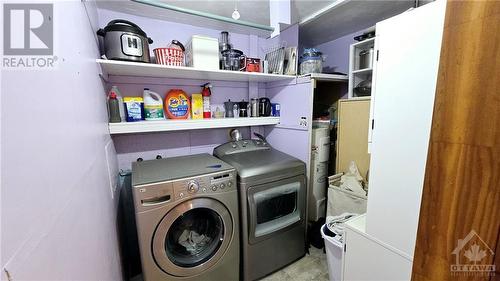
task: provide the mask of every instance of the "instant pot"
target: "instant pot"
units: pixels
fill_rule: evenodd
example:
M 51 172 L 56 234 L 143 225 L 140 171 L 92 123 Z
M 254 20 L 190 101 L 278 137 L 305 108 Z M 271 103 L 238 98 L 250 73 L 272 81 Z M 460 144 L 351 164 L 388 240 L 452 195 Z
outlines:
M 150 63 L 149 44 L 153 44 L 153 40 L 147 36 L 145 32 L 137 25 L 129 21 L 121 19 L 115 19 L 117 20 L 110 21 L 104 29 L 99 29 L 96 34 L 103 37 L 104 51 L 107 59 Z

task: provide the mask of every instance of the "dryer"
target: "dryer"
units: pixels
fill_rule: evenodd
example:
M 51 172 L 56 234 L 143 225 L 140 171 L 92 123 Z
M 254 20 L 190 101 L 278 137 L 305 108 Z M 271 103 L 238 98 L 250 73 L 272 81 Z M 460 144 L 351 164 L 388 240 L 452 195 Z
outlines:
M 306 188 L 305 163 L 291 156 L 272 148 L 265 140 L 242 140 L 232 141 L 214 148 L 214 155 L 236 168 L 238 175 L 238 183 L 240 206 L 242 265 L 242 279 L 247 281 L 261 278 L 291 263 L 305 255 L 306 251 Z
M 239 280 L 239 227 L 238 202 L 235 168 L 208 154 L 201 154 L 132 163 L 132 174 L 133 196 L 144 281 L 171 280 L 193 281 L 198 280 Z

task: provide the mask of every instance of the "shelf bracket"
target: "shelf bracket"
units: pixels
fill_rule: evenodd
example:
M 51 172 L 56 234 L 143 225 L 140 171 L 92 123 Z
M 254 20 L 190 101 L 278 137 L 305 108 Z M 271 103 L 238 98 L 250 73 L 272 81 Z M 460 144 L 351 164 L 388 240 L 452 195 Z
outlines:
M 109 76 L 108 74 L 100 73 L 99 72 L 99 76 L 101 79 L 102 80 L 107 83 L 111 82 L 109 80 Z

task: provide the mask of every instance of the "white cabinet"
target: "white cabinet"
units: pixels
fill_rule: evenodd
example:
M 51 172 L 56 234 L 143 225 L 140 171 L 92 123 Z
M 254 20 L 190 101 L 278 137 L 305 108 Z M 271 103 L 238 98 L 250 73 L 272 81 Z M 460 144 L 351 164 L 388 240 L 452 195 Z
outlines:
M 412 256 L 414 251 L 428 148 L 441 46 L 445 12 L 446 1 L 439 0 L 378 23 L 376 36 L 378 56 L 375 94 L 372 97 L 374 126 L 371 146 L 370 183 L 368 198 L 366 229 L 368 234 Z
M 434 103 L 446 4 L 446 0 L 439 0 L 378 23 L 376 29 L 375 53 L 379 55 L 375 62 L 374 85 L 371 98 L 371 112 L 374 125 L 372 131 L 369 188 L 366 215 L 353 219 L 346 224 L 346 249 L 344 265 L 344 280 L 410 280 L 418 223 Z
M 365 222 L 365 216 L 359 216 L 349 221 L 346 225 L 344 237 L 346 251 L 344 255 L 344 272 L 343 276 L 345 281 L 359 281 L 363 280 L 370 281 L 396 281 L 410 280 L 411 274 L 412 262 L 410 258 L 403 254 L 368 235 L 364 232 Z
M 361 62 L 360 55 L 361 52 L 368 52 L 374 49 L 374 44 L 375 38 L 372 38 L 359 42 L 350 45 L 349 60 L 349 73 L 348 98 L 359 97 L 354 88 L 358 86 L 358 84 L 365 80 L 368 81 L 372 80 L 373 65 L 375 54 L 375 52 L 372 52 L 371 58 L 370 62 L 365 61 L 366 66 Z

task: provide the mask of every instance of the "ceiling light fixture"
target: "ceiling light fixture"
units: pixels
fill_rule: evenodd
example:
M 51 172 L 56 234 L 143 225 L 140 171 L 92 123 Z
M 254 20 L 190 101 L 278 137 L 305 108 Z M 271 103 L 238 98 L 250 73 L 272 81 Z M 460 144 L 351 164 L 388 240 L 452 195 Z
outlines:
M 235 2 L 235 8 L 232 14 L 232 18 L 235 20 L 238 20 L 240 18 L 240 14 L 237 8 L 237 0 Z

